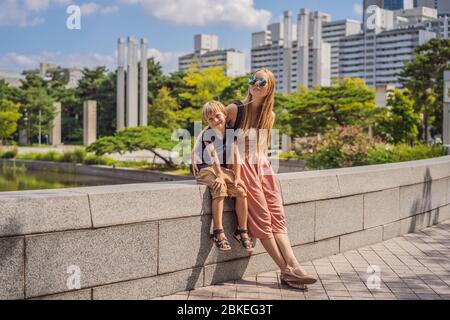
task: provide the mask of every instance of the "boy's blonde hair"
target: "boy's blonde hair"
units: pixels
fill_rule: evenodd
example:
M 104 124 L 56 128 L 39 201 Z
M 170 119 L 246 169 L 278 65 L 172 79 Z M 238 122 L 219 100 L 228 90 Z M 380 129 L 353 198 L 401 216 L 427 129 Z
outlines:
M 226 115 L 226 111 L 225 107 L 222 103 L 218 101 L 213 100 L 204 104 L 202 110 L 202 117 L 204 122 L 207 123 L 207 120 L 209 116 L 214 115 L 220 112 Z

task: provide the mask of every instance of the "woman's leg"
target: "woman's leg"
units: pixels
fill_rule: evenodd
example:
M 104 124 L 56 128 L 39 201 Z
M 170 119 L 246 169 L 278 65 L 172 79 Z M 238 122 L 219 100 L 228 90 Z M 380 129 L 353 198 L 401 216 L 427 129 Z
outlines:
M 307 275 L 307 272 L 303 269 L 295 256 L 291 246 L 288 234 L 284 233 L 274 233 L 274 238 L 279 249 L 283 257 L 286 262 L 285 269 L 288 265 L 288 267 L 296 268 L 303 275 Z
M 267 239 L 260 239 L 261 243 L 273 260 L 277 265 L 280 269 L 282 272 L 286 267 L 287 265 L 285 260 L 280 250 L 274 237 Z
M 297 270 L 303 275 L 307 274 L 305 270 L 300 265 L 293 252 L 287 232 L 286 224 L 286 220 L 281 192 L 278 182 L 268 161 L 262 164 L 261 169 L 263 173 L 261 180 L 265 198 L 266 198 L 267 205 L 271 213 L 271 221 L 274 238 L 278 248 L 286 264 L 284 268 L 289 267 L 295 268 Z

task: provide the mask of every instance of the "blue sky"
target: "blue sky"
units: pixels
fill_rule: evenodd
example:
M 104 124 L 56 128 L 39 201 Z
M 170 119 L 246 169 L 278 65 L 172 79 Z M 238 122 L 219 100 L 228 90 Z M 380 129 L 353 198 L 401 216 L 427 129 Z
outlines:
M 105 65 L 112 69 L 115 65 L 115 54 L 117 38 L 126 36 L 145 37 L 149 40 L 149 54 L 161 62 L 166 73 L 176 69 L 178 56 L 193 51 L 193 35 L 199 33 L 215 34 L 219 36 L 219 44 L 221 48 L 235 48 L 248 53 L 251 46 L 251 33 L 263 29 L 267 23 L 279 21 L 284 10 L 291 10 L 295 18 L 301 7 L 316 10 L 331 14 L 333 20 L 346 18 L 360 20 L 362 0 L 198 0 L 113 0 L 109 1 L 93 0 L 84 1 L 70 0 L 0 0 L 0 70 L 19 72 L 24 69 L 37 68 L 39 62 L 56 63 L 65 66 L 86 66 Z M 71 3 L 82 7 L 81 30 L 69 30 L 66 26 L 67 15 L 66 10 Z

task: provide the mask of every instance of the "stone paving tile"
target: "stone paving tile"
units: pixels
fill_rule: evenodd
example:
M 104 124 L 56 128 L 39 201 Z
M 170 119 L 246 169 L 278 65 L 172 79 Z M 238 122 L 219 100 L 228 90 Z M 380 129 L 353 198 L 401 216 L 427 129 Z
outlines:
M 280 271 L 275 271 L 262 273 L 235 281 L 229 281 L 211 286 L 177 293 L 169 296 L 155 298 L 154 300 L 168 299 L 173 300 L 231 300 L 235 299 L 250 300 L 264 299 L 269 300 L 321 300 L 325 299 L 336 300 L 352 299 L 357 300 L 375 299 L 380 300 L 437 300 L 441 299 L 450 300 L 450 219 L 442 224 L 428 228 L 413 234 L 409 234 L 365 247 L 302 263 L 307 272 L 318 277 L 319 281 L 309 286 L 307 291 L 295 289 L 280 283 Z M 380 278 L 379 287 L 371 288 L 368 269 L 372 264 L 380 267 Z

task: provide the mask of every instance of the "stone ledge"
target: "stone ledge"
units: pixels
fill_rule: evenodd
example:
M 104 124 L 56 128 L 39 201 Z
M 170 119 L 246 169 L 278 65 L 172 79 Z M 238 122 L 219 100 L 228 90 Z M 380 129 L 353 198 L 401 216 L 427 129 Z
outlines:
M 259 242 L 251 257 L 231 236 L 237 222 L 232 201 L 227 201 L 224 225 L 233 247 L 230 253 L 218 253 L 208 236 L 211 226 L 210 194 L 206 187 L 197 185 L 195 181 L 143 184 L 0 193 L 1 221 L 4 225 L 16 218 L 0 231 L 0 252 L 11 252 L 0 260 L 0 274 L 5 275 L 6 285 L 0 288 L 0 297 L 13 299 L 43 297 L 55 298 L 88 297 L 89 293 L 96 299 L 148 298 L 154 295 L 153 290 L 184 290 L 188 287 L 209 284 L 273 269 L 275 265 Z M 450 157 L 415 162 L 367 167 L 341 169 L 279 175 L 285 204 L 287 221 L 294 252 L 301 262 L 330 255 L 365 244 L 387 239 L 424 228 L 450 218 L 450 175 L 446 176 L 450 161 Z M 82 272 L 81 291 L 69 292 L 66 283 L 68 277 L 67 270 L 68 265 L 78 265 Z M 411 210 L 413 199 L 423 199 L 423 188 L 427 187 L 431 198 L 428 205 L 419 210 Z M 162 279 L 176 281 L 176 287 L 165 287 Z M 352 187 L 357 194 L 343 197 Z M 375 189 L 398 184 L 392 188 L 381 190 Z M 399 169 L 404 171 L 404 178 L 398 175 Z M 367 187 L 360 187 L 364 177 Z M 351 176 L 356 177 L 351 187 Z M 25 238 L 12 238 L 24 234 Z
M 59 231 L 90 228 L 91 222 L 89 203 L 87 195 L 73 193 L 64 189 L 53 189 L 51 190 L 35 190 L 15 192 L 0 192 L 0 206 L 1 210 L 0 219 L 0 237 Z
M 0 205 L 3 213 L 0 217 L 0 237 L 92 228 L 127 224 L 201 215 L 210 213 L 210 198 L 207 189 L 191 181 L 156 183 L 145 183 L 122 185 L 46 190 L 14 192 L 4 192 L 0 194 Z M 431 185 L 438 191 L 439 199 L 435 195 L 431 209 L 450 203 L 450 156 L 402 163 L 284 174 L 280 174 L 279 178 L 284 205 L 332 199 L 381 191 L 401 187 L 401 202 L 406 196 L 405 192 L 420 184 L 426 185 L 430 179 L 434 179 Z M 386 216 L 372 220 L 368 215 L 368 226 L 386 221 Z M 400 216 L 405 217 L 407 204 L 404 200 Z M 231 211 L 233 207 L 232 202 L 226 201 L 226 209 Z
M 145 223 L 145 224 L 122 226 L 92 230 L 65 232 L 53 234 L 25 237 L 26 247 L 25 276 L 25 290 L 27 298 L 51 294 L 62 293 L 68 291 L 67 282 L 72 273 L 68 273 L 68 266 L 79 267 L 81 289 L 104 284 L 155 275 L 157 271 L 157 244 L 158 240 L 157 223 Z

